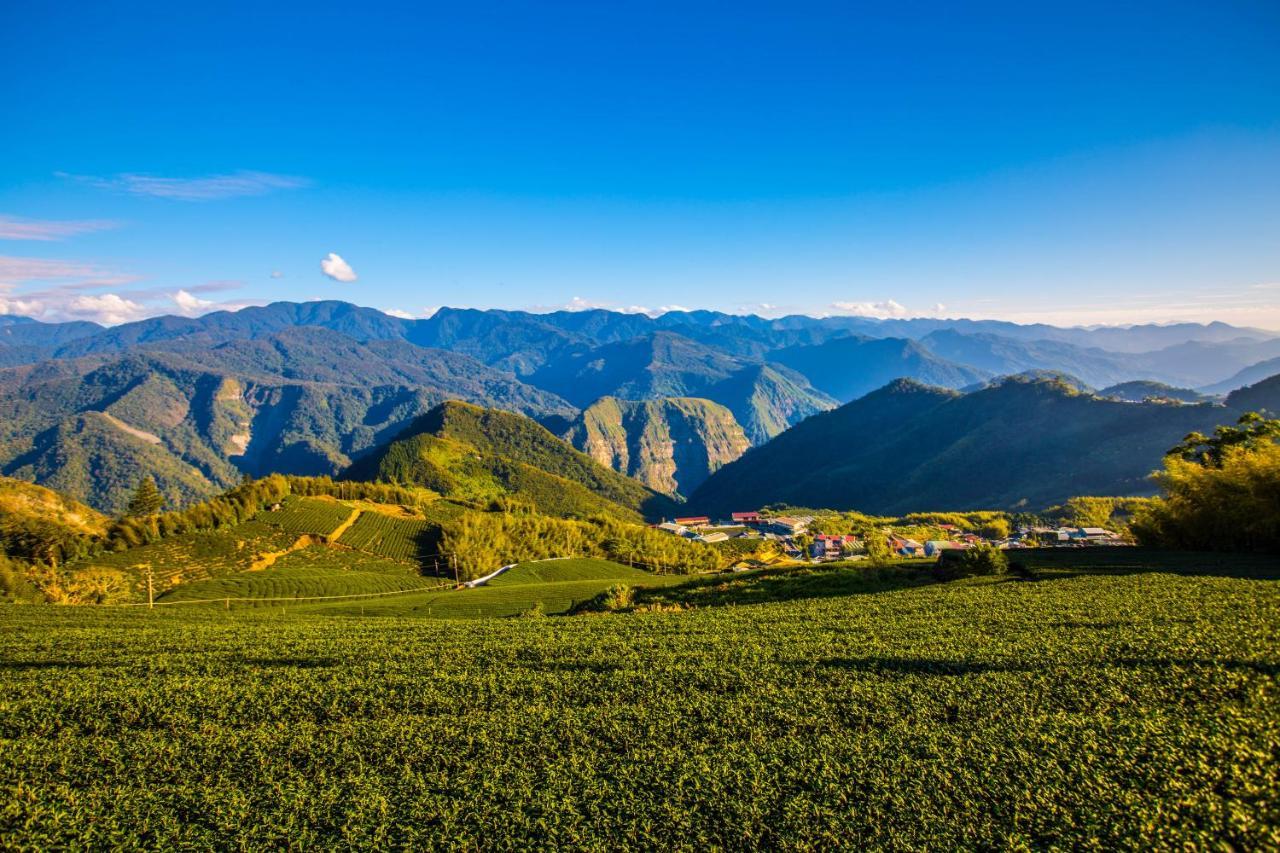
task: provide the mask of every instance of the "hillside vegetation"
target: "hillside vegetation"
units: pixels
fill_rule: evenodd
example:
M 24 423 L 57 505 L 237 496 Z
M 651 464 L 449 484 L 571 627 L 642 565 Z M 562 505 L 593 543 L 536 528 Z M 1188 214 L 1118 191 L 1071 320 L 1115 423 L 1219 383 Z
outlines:
M 519 497 L 547 515 L 580 516 L 605 513 L 637 521 L 643 516 L 660 516 L 673 506 L 669 499 L 577 451 L 528 418 L 451 401 L 420 417 L 399 437 L 354 464 L 343 476 L 348 479 L 387 482 L 424 487 L 451 498 L 484 503 L 508 496 Z

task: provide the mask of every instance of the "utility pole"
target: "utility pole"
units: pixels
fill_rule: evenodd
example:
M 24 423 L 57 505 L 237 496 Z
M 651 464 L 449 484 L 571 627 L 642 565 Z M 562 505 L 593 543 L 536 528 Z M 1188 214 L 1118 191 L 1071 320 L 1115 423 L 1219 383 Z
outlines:
M 154 609 L 153 569 L 149 563 L 147 569 L 147 579 L 148 605 L 149 609 Z
M 449 557 L 453 570 L 455 577 L 455 585 L 460 583 L 458 568 L 457 564 L 456 555 L 451 554 Z

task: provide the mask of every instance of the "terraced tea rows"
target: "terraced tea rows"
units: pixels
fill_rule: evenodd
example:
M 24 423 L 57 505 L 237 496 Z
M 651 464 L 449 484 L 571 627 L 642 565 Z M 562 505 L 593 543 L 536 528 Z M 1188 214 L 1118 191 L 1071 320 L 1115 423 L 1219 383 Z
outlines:
M 1148 563 L 1116 569 L 1055 565 L 1034 583 L 1002 578 L 893 586 L 891 573 L 859 592 L 855 569 L 833 569 L 826 584 L 745 578 L 740 594 L 765 585 L 776 598 L 754 606 L 702 606 L 675 612 L 544 619 L 423 620 L 405 614 L 361 621 L 356 607 L 235 610 L 172 608 L 167 611 L 16 607 L 0 610 L 0 837 L 16 848 L 320 848 L 1215 849 L 1262 850 L 1280 847 L 1280 715 L 1276 715 L 1280 605 L 1275 560 L 1232 566 Z
M 273 525 L 291 533 L 329 535 L 341 525 L 352 513 L 352 508 L 348 505 L 335 500 L 311 497 L 301 497 L 289 496 L 283 503 L 280 509 L 267 511 L 259 514 L 256 519 L 265 523 Z
M 260 521 L 255 520 L 227 528 L 173 536 L 151 544 L 117 553 L 105 553 L 81 562 L 79 568 L 98 567 L 120 570 L 125 573 L 137 595 L 145 590 L 145 571 L 151 569 L 157 594 L 177 585 L 248 571 L 263 554 L 279 552 L 289 548 L 299 539 L 296 535 Z
M 432 527 L 431 523 L 423 519 L 401 518 L 377 512 L 363 512 L 356 520 L 353 526 L 344 532 L 338 540 L 340 544 L 395 560 L 407 562 L 416 562 L 424 557 L 430 550 L 427 537 Z
M 260 598 L 264 599 L 345 596 L 417 589 L 440 584 L 437 579 L 421 576 L 404 564 L 360 552 L 317 545 L 288 554 L 266 570 L 221 577 L 179 586 L 160 598 L 164 602 Z M 238 606 L 247 602 L 237 601 Z

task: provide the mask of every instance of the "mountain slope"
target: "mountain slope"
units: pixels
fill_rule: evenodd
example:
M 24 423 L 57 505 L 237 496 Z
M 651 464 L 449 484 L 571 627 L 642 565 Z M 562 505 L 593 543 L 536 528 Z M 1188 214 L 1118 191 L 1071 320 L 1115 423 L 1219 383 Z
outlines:
M 724 512 L 778 502 L 885 513 L 972 508 L 1038 509 L 1081 494 L 1142 494 L 1154 491 L 1146 476 L 1157 467 L 1165 451 L 1192 430 L 1206 430 L 1235 418 L 1232 411 L 1219 407 L 1121 403 L 1084 395 L 1052 380 L 1010 380 L 966 395 L 899 381 L 833 411 L 813 417 L 713 474 L 689 500 L 697 511 Z
M 342 475 L 347 479 L 381 481 L 422 486 L 450 497 L 474 501 L 487 501 L 510 494 L 532 502 L 540 511 L 557 516 L 580 515 L 603 512 L 638 520 L 643 515 L 659 518 L 674 507 L 672 500 L 604 466 L 573 448 L 530 419 L 517 415 L 452 401 L 436 407 L 413 422 L 401 435 L 356 462 Z
M 566 402 L 461 355 L 417 347 L 401 341 L 374 341 L 364 344 L 322 328 L 300 328 L 257 341 L 232 341 L 208 347 L 187 341 L 163 343 L 174 350 L 136 349 L 122 357 L 100 356 L 46 362 L 0 371 L 0 470 L 42 483 L 49 482 L 99 508 L 116 510 L 140 477 L 152 472 L 174 503 L 209 496 L 236 483 L 243 473 L 337 474 L 362 452 L 392 437 L 414 418 L 449 398 L 476 400 L 539 416 L 575 414 Z M 111 476 L 98 476 L 88 459 L 110 459 Z
M 998 375 L 1016 374 L 1038 370 L 1067 373 L 1094 387 L 1108 385 L 1138 378 L 1131 358 L 1124 355 L 1058 341 L 1029 341 L 987 333 L 965 334 L 948 328 L 930 333 L 919 342 L 936 356 Z
M 810 386 L 803 376 L 780 365 L 747 365 L 727 378 L 703 390 L 702 395 L 728 407 L 753 445 L 762 444 L 813 414 L 834 408 L 837 401 Z
M 1234 391 L 1226 397 L 1226 404 L 1233 409 L 1241 411 L 1256 411 L 1265 413 L 1271 417 L 1280 417 L 1280 373 L 1254 384 Z
M 907 378 L 942 387 L 960 388 L 988 378 L 990 374 L 971 367 L 953 363 L 935 356 L 915 341 L 893 338 L 848 337 L 832 340 L 820 345 L 792 347 L 772 352 L 770 359 L 793 369 L 802 375 L 816 388 L 842 402 L 853 400 L 895 379 Z
M 1118 399 L 1129 402 L 1142 402 L 1149 399 L 1177 400 L 1188 403 L 1198 403 L 1210 401 L 1210 397 L 1188 388 L 1180 388 L 1149 380 L 1140 380 L 1121 383 L 1105 388 L 1097 392 L 1098 396 Z
M 742 455 L 751 445 L 729 409 L 709 400 L 692 398 L 669 398 L 653 401 L 627 401 L 605 396 L 582 412 L 564 437 L 571 444 L 602 465 L 637 479 L 653 490 L 672 495 L 689 494 L 711 473 Z

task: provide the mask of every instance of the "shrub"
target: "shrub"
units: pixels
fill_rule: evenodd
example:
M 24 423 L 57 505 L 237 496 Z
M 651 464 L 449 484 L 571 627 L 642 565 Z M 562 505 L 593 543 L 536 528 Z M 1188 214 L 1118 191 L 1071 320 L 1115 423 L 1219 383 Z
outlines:
M 973 576 L 1002 574 L 1009 570 L 1008 558 L 1004 552 L 993 546 L 985 544 L 962 550 L 943 550 L 935 566 L 935 574 L 944 579 L 950 579 Z

